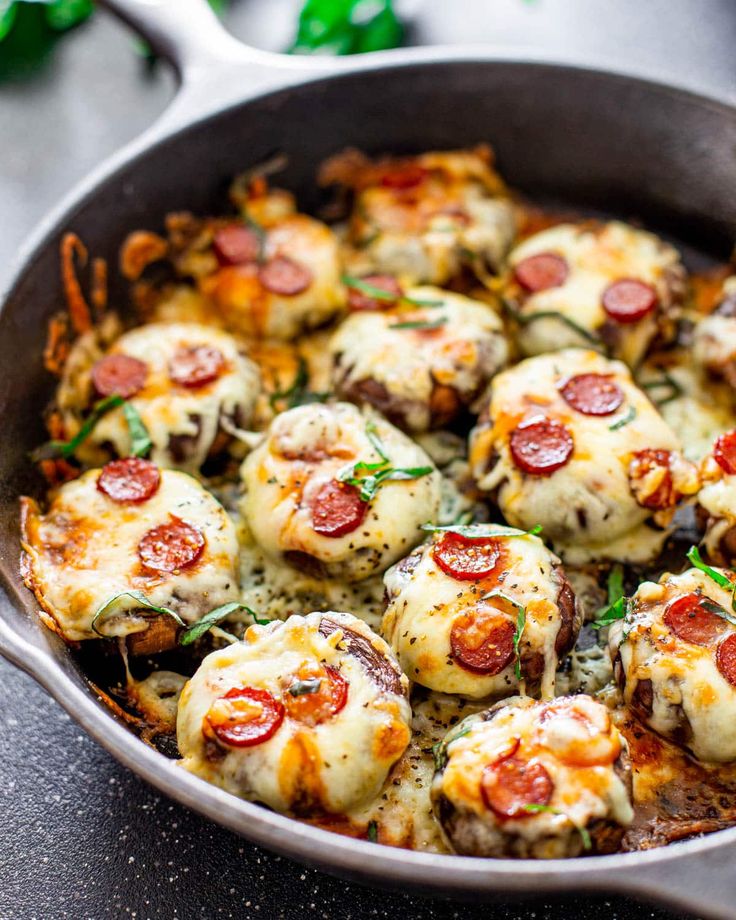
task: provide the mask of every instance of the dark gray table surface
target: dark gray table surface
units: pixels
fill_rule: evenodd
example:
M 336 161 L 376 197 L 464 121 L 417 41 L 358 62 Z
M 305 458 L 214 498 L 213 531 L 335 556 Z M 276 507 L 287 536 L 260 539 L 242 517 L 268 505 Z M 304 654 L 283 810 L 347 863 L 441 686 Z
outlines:
M 161 797 L 120 766 L 84 734 L 31 680 L 0 660 L 0 920 L 124 917 L 139 918 L 345 918 L 510 918 L 673 918 L 672 914 L 617 898 L 546 900 L 488 906 L 435 901 L 368 890 L 301 867 L 255 847 Z M 174 81 L 163 66 L 149 71 L 133 52 L 129 34 L 102 13 L 74 33 L 23 58 L 13 40 L 0 47 L 0 276 L 35 221 L 98 162 L 153 121 L 174 93 Z M 422 43 L 493 41 L 551 48 L 572 47 L 593 55 L 615 55 L 623 65 L 652 65 L 699 89 L 725 89 L 736 98 L 733 50 L 736 37 L 736 4 L 729 0 L 480 0 L 402 0 L 406 8 L 416 11 L 412 39 Z M 240 0 L 229 17 L 234 31 L 261 46 L 279 50 L 290 37 L 296 0 Z

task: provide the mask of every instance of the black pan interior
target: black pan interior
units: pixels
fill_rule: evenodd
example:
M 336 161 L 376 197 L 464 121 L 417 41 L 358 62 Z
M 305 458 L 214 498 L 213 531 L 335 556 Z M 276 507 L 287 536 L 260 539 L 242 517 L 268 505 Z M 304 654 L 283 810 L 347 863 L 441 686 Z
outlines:
M 128 232 L 139 227 L 159 228 L 167 211 L 187 209 L 203 214 L 221 209 L 230 177 L 279 149 L 289 154 L 289 166 L 279 181 L 296 192 L 306 211 L 320 204 L 313 177 L 322 158 L 346 146 L 399 153 L 490 142 L 496 150 L 500 170 L 509 183 L 532 198 L 555 199 L 574 209 L 601 211 L 637 220 L 685 245 L 692 266 L 706 258 L 728 258 L 736 230 L 736 110 L 678 91 L 612 75 L 547 65 L 463 61 L 403 66 L 354 74 L 282 90 L 223 112 L 176 134 L 126 164 L 82 200 L 52 229 L 24 268 L 0 314 L 0 571 L 17 603 L 1 612 L 81 679 L 60 641 L 31 624 L 19 608 L 35 609 L 30 594 L 23 589 L 18 576 L 18 493 L 38 493 L 40 483 L 26 456 L 44 437 L 41 415 L 55 381 L 43 370 L 42 355 L 47 319 L 62 306 L 57 244 L 64 230 L 75 230 L 95 255 L 107 258 L 111 267 L 111 304 L 124 307 L 127 294 L 115 271 L 118 248 Z

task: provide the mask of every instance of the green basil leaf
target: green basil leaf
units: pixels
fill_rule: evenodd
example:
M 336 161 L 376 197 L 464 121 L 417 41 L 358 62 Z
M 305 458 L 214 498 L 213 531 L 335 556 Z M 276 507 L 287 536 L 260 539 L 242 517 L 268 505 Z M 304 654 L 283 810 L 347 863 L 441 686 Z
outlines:
M 597 630 L 606 627 L 619 620 L 625 619 L 629 612 L 629 600 L 623 596 L 608 607 L 599 612 L 599 616 L 592 624 L 593 628 Z
M 401 322 L 394 323 L 389 325 L 388 329 L 401 330 L 430 329 L 440 328 L 447 323 L 447 317 L 440 317 L 434 320 L 421 320 Z
M 344 285 L 357 290 L 379 301 L 392 302 L 398 301 L 420 307 L 425 307 L 432 308 L 444 306 L 444 301 L 440 300 L 428 300 L 410 297 L 403 294 L 398 298 L 392 293 L 358 278 L 346 275 L 343 275 L 341 280 Z
M 124 404 L 124 400 L 120 395 L 113 394 L 97 402 L 75 436 L 68 442 L 50 441 L 33 451 L 30 456 L 33 462 L 49 459 L 67 458 L 73 455 L 78 448 L 90 434 L 98 422 L 107 412 Z
M 432 751 L 436 770 L 441 770 L 445 765 L 447 758 L 447 749 L 452 743 L 460 738 L 469 735 L 472 729 L 472 725 L 465 725 L 462 721 L 458 728 L 449 732 L 444 739 L 436 743 L 432 747 Z
M 641 384 L 641 388 L 648 391 L 666 388 L 670 391 L 664 398 L 657 399 L 655 395 L 652 397 L 654 402 L 660 407 L 676 399 L 684 393 L 684 389 L 671 375 L 668 371 L 663 369 L 661 379 L 649 381 Z
M 377 427 L 374 421 L 370 420 L 365 424 L 365 432 L 368 439 L 385 464 L 390 462 L 383 443 L 378 433 Z
M 621 429 L 635 419 L 637 414 L 634 406 L 631 406 L 625 416 L 622 417 L 609 425 L 609 430 L 613 431 Z
M 376 843 L 378 838 L 378 826 L 376 820 L 372 820 L 368 823 L 367 830 L 367 839 L 371 842 Z
M 0 40 L 1 42 L 10 31 L 15 21 L 18 10 L 18 4 L 13 0 L 0 0 Z
M 403 39 L 403 28 L 393 9 L 392 0 L 306 0 L 301 10 L 296 38 L 289 49 L 289 53 L 311 53 L 352 54 L 397 47 Z
M 54 2 L 46 3 L 44 13 L 45 19 L 48 26 L 55 31 L 65 31 L 77 25 L 89 17 L 94 12 L 94 5 L 92 0 L 54 0 Z
M 137 410 L 131 402 L 123 402 L 123 411 L 129 431 L 131 446 L 131 455 L 137 457 L 146 457 L 152 448 L 153 444 L 148 431 Z
M 707 597 L 704 596 L 700 601 L 699 606 L 713 613 L 731 624 L 736 626 L 736 618 L 727 612 L 721 605 Z
M 560 312 L 551 310 L 547 310 L 529 314 L 523 314 L 510 300 L 502 300 L 506 311 L 521 325 L 528 325 L 537 320 L 551 318 L 555 319 L 567 326 L 575 332 L 586 341 L 597 346 L 602 347 L 604 344 L 600 337 Z
M 513 638 L 513 644 L 515 656 L 515 675 L 517 680 L 521 680 L 522 676 L 520 655 L 519 648 L 526 622 L 526 609 L 519 604 L 515 604 L 518 610 L 516 629 Z
M 468 524 L 455 524 L 443 525 L 426 523 L 421 526 L 420 530 L 431 532 L 451 532 L 463 536 L 480 539 L 492 537 L 517 537 L 538 536 L 544 528 L 539 524 L 527 531 L 491 523 L 485 524 L 478 523 Z
M 253 610 L 246 605 L 238 602 L 230 602 L 213 609 L 185 630 L 180 637 L 179 644 L 185 646 L 192 644 L 233 612 L 240 609 L 244 610 L 252 616 L 255 623 L 262 625 L 269 624 L 270 620 L 259 620 Z
M 302 405 L 326 401 L 332 394 L 328 392 L 314 392 L 309 390 L 309 380 L 307 363 L 304 358 L 300 357 L 296 374 L 293 382 L 287 390 L 277 390 L 269 396 L 269 403 L 272 409 L 276 410 L 278 401 L 285 400 L 289 409 Z
M 732 607 L 736 612 L 736 585 L 728 578 L 704 562 L 701 556 L 697 546 L 691 546 L 686 555 L 693 566 L 702 571 L 718 585 L 731 593 L 732 599 Z
M 169 608 L 155 605 L 141 592 L 134 590 L 119 592 L 103 604 L 96 612 L 91 623 L 92 630 L 103 638 L 110 638 L 98 629 L 98 623 L 116 611 L 117 603 L 120 598 L 127 597 L 133 598 L 140 607 L 153 612 L 152 616 L 165 615 L 171 617 L 181 628 L 186 625 L 179 615 Z M 142 615 L 138 609 L 134 608 L 125 612 Z
M 298 680 L 288 686 L 288 691 L 291 696 L 296 697 L 318 693 L 322 683 L 322 679 L 318 677 L 308 679 Z

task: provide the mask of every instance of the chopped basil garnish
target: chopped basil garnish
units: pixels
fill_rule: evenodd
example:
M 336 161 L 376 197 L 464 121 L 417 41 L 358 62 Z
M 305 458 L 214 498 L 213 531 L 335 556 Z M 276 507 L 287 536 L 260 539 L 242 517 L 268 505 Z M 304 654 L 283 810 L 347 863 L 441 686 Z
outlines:
M 260 620 L 252 609 L 246 605 L 238 602 L 230 602 L 212 610 L 186 629 L 179 639 L 179 644 L 185 646 L 192 644 L 233 612 L 240 609 L 244 610 L 251 615 L 255 623 L 262 625 L 269 624 L 270 620 Z
M 571 820 L 565 812 L 548 805 L 534 803 L 530 803 L 522 806 L 522 810 L 531 814 L 546 812 L 567 818 Z M 586 827 L 579 825 L 574 825 L 580 836 L 582 841 L 583 847 L 586 851 L 592 849 L 592 841 L 589 832 Z
M 660 399 L 655 396 L 652 397 L 654 402 L 660 407 L 674 400 L 683 394 L 683 388 L 667 371 L 663 369 L 661 379 L 649 381 L 641 384 L 642 388 L 648 391 L 652 390 L 669 389 L 667 395 Z
M 288 687 L 289 694 L 294 697 L 318 693 L 320 689 L 322 681 L 319 677 L 296 681 Z
M 120 395 L 113 394 L 97 402 L 75 436 L 70 441 L 50 441 L 35 450 L 31 454 L 31 459 L 35 462 L 48 459 L 69 458 L 88 437 L 100 419 L 108 412 L 124 404 L 124 400 Z
M 298 406 L 326 401 L 331 394 L 327 392 L 314 392 L 309 390 L 309 379 L 307 363 L 304 358 L 300 357 L 296 375 L 293 382 L 287 390 L 277 390 L 269 396 L 269 404 L 273 410 L 278 402 L 285 399 L 288 409 Z
M 373 285 L 361 279 L 343 274 L 342 281 L 343 284 L 379 301 L 392 302 L 398 301 L 420 307 L 427 307 L 431 308 L 443 306 L 443 300 L 428 300 L 410 297 L 402 294 L 397 297 L 394 293 Z
M 526 620 L 526 611 L 524 607 L 503 591 L 499 589 L 493 589 L 482 596 L 481 600 L 486 600 L 498 597 L 517 610 L 517 619 L 516 628 L 513 639 L 513 646 L 516 660 L 515 663 L 515 673 L 517 680 L 521 680 L 521 665 L 520 660 L 519 647 L 525 626 Z
M 447 317 L 440 317 L 434 320 L 421 320 L 401 322 L 394 323 L 389 325 L 389 329 L 399 330 L 422 329 L 434 329 L 439 328 L 447 322 Z
M 704 596 L 700 601 L 699 604 L 702 608 L 720 617 L 732 625 L 736 625 L 736 618 L 727 612 L 721 605 L 709 598 Z
M 371 501 L 375 496 L 379 488 L 386 482 L 390 481 L 418 479 L 433 472 L 434 467 L 428 466 L 409 468 L 398 468 L 392 467 L 384 446 L 378 435 L 375 423 L 369 421 L 366 425 L 366 434 L 371 444 L 379 455 L 380 461 L 372 463 L 361 461 L 348 465 L 338 472 L 337 479 L 342 482 L 360 489 L 360 499 L 365 502 Z
M 127 597 L 133 598 L 141 608 L 152 611 L 151 614 L 140 613 L 138 608 L 129 609 L 124 612 L 148 616 L 154 616 L 165 615 L 171 617 L 180 628 L 186 625 L 179 615 L 169 608 L 155 605 L 139 591 L 131 590 L 121 592 L 115 595 L 103 604 L 95 614 L 91 623 L 92 630 L 98 635 L 104 638 L 111 638 L 99 630 L 98 624 L 112 613 L 116 612 L 117 604 L 120 598 Z
M 539 319 L 554 318 L 566 325 L 589 343 L 602 347 L 604 344 L 599 336 L 587 329 L 586 329 L 570 318 L 563 314 L 557 311 L 547 310 L 529 314 L 524 314 L 513 304 L 507 300 L 503 300 L 504 307 L 511 316 L 514 319 L 521 325 L 528 325 Z
M 447 748 L 453 743 L 460 738 L 470 734 L 473 725 L 465 725 L 461 722 L 459 728 L 453 733 L 452 731 L 442 740 L 436 743 L 432 747 L 432 751 L 436 770 L 441 770 L 445 765 L 447 758 Z
M 50 441 L 33 451 L 30 456 L 34 463 L 49 459 L 70 458 L 91 433 L 102 417 L 114 408 L 122 407 L 131 440 L 131 456 L 146 457 L 152 446 L 151 438 L 138 412 L 133 405 L 117 394 L 113 394 L 97 402 L 75 436 L 67 442 L 57 441 Z
M 265 249 L 267 238 L 267 234 L 264 228 L 248 213 L 247 206 L 243 205 L 241 209 L 241 215 L 246 227 L 252 231 L 258 239 L 259 251 L 258 249 L 257 261 L 262 264 L 265 259 Z
M 630 603 L 628 599 L 623 596 L 609 606 L 599 611 L 599 615 L 592 625 L 594 629 L 598 630 L 610 625 L 616 621 L 625 619 L 629 613 Z
M 419 528 L 424 531 L 435 532 L 445 531 L 468 537 L 481 539 L 492 537 L 515 537 L 538 536 L 543 530 L 542 525 L 536 525 L 528 531 L 503 526 L 491 523 L 487 524 L 458 524 L 442 525 L 426 523 Z
M 613 431 L 621 429 L 635 419 L 637 414 L 635 407 L 631 406 L 625 416 L 622 417 L 609 425 L 609 430 Z
M 378 826 L 376 821 L 374 819 L 368 823 L 367 830 L 367 839 L 371 842 L 376 843 L 378 838 Z
M 732 609 L 736 610 L 736 584 L 724 575 L 704 562 L 696 545 L 691 547 L 686 554 L 692 565 L 703 572 L 718 585 L 731 594 Z
M 153 445 L 149 433 L 142 420 L 140 415 L 135 407 L 129 402 L 124 402 L 122 408 L 128 426 L 131 443 L 131 455 L 137 457 L 145 457 L 150 451 Z

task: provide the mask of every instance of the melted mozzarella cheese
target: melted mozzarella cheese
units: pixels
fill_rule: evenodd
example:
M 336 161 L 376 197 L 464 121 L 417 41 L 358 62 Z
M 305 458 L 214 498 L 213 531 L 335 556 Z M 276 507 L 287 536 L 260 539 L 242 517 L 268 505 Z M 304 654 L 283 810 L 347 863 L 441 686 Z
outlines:
M 382 272 L 395 275 L 410 283 L 445 284 L 466 265 L 483 277 L 489 268 L 498 269 L 512 242 L 516 228 L 514 209 L 498 177 L 493 171 L 487 149 L 472 151 L 431 152 L 397 164 L 399 171 L 408 165 L 425 173 L 421 183 L 410 189 L 392 188 L 382 182 L 380 172 L 386 164 L 374 166 L 366 161 L 347 182 L 358 187 L 348 238 L 354 248 L 345 254 L 352 273 Z
M 355 582 L 376 574 L 410 550 L 422 537 L 421 524 L 436 518 L 440 501 L 440 476 L 423 450 L 379 416 L 363 414 L 353 405 L 340 403 L 332 405 L 306 405 L 281 414 L 275 419 L 265 440 L 246 458 L 241 471 L 245 492 L 241 507 L 245 519 L 257 542 L 270 557 L 281 561 L 287 552 L 305 553 L 317 561 L 325 575 Z M 371 421 L 393 468 L 432 467 L 432 472 L 415 479 L 387 481 L 376 493 L 360 526 L 337 538 L 321 535 L 314 530 L 310 502 L 324 485 L 336 479 L 342 470 L 356 462 L 379 463 L 380 458 L 365 426 Z
M 602 821 L 623 829 L 633 818 L 628 787 L 615 765 L 626 745 L 604 707 L 591 698 L 582 696 L 564 699 L 549 705 L 518 697 L 496 707 L 483 717 L 473 716 L 449 733 L 445 749 L 446 764 L 435 775 L 432 791 L 436 814 L 454 851 L 471 855 L 553 858 L 579 855 L 584 848 L 580 830 Z M 509 755 L 542 764 L 552 780 L 553 790 L 547 808 L 521 817 L 499 820 L 483 799 L 481 779 L 487 766 Z M 578 750 L 585 750 L 584 763 L 578 766 Z M 450 811 L 454 820 L 448 821 Z
M 642 682 L 650 680 L 652 697 L 651 715 L 643 720 L 653 730 L 686 746 L 698 759 L 709 762 L 727 762 L 736 760 L 736 689 L 720 673 L 715 660 L 715 644 L 706 647 L 681 640 L 664 622 L 665 609 L 672 600 L 690 593 L 697 593 L 716 602 L 727 612 L 731 612 L 732 593 L 722 588 L 702 571 L 692 568 L 680 575 L 664 574 L 658 583 L 644 582 L 631 599 L 631 612 L 625 621 L 618 621 L 611 628 L 609 636 L 612 658 L 620 657 L 625 703 L 630 704 Z M 733 628 L 724 620 L 724 635 L 733 633 Z
M 434 561 L 431 544 L 418 548 L 412 556 L 390 569 L 384 576 L 388 601 L 381 631 L 396 654 L 404 670 L 414 681 L 439 692 L 460 694 L 472 698 L 499 697 L 517 693 L 520 681 L 516 676 L 516 657 L 497 675 L 478 674 L 463 668 L 453 657 L 450 637 L 454 622 L 470 610 L 495 610 L 518 617 L 517 609 L 483 596 L 497 590 L 525 610 L 525 623 L 518 642 L 521 659 L 540 654 L 544 662 L 540 693 L 547 698 L 553 696 L 557 661 L 555 645 L 561 622 L 558 604 L 561 582 L 555 570 L 559 562 L 535 536 L 510 536 L 515 532 L 508 528 L 493 526 L 504 557 L 492 574 L 477 581 L 460 581 L 445 573 Z M 480 525 L 480 533 L 488 526 Z
M 237 343 L 231 336 L 213 328 L 191 323 L 158 323 L 142 326 L 123 335 L 108 349 L 108 354 L 124 354 L 142 361 L 148 366 L 148 371 L 144 387 L 128 400 L 138 412 L 153 442 L 150 458 L 160 466 L 180 468 L 195 474 L 210 453 L 223 425 L 241 426 L 248 424 L 260 390 L 260 374 L 256 365 L 240 353 Z M 214 381 L 198 387 L 186 387 L 175 383 L 169 377 L 169 364 L 179 349 L 207 346 L 217 349 L 225 359 L 224 369 Z M 77 452 L 80 459 L 90 464 L 104 462 L 106 446 L 111 445 L 117 455 L 122 457 L 130 455 L 130 432 L 121 407 L 104 414 Z M 77 407 L 89 404 L 92 392 L 92 361 L 74 379 Z M 64 413 L 69 436 L 73 436 L 81 423 L 74 414 Z
M 432 308 L 354 313 L 341 323 L 330 342 L 330 350 L 336 361 L 334 376 L 338 390 L 350 397 L 362 381 L 374 381 L 386 391 L 392 417 L 396 416 L 410 431 L 424 431 L 436 424 L 432 404 L 432 396 L 437 386 L 451 387 L 466 406 L 507 360 L 508 350 L 501 321 L 490 307 L 478 301 L 426 285 L 409 289 L 406 295 L 416 301 L 432 302 Z M 430 329 L 401 329 L 394 326 L 408 321 L 437 322 L 443 320 L 443 326 Z
M 541 523 L 544 534 L 564 560 L 576 565 L 601 558 L 644 563 L 654 557 L 663 545 L 671 512 L 660 512 L 658 519 L 664 529 L 656 530 L 644 524 L 653 512 L 637 503 L 629 483 L 629 466 L 633 453 L 646 449 L 680 450 L 678 439 L 645 395 L 634 384 L 626 367 L 619 362 L 609 361 L 594 351 L 569 349 L 562 352 L 528 359 L 495 377 L 490 386 L 489 423 L 482 422 L 471 433 L 470 463 L 479 488 L 487 492 L 497 491 L 498 504 L 508 523 L 525 530 Z M 523 473 L 512 460 L 509 444 L 510 433 L 523 421 L 542 415 L 563 423 L 574 438 L 574 451 L 569 461 L 550 475 L 538 476 Z M 614 380 L 624 393 L 624 401 L 614 414 L 603 416 L 584 415 L 567 404 L 558 390 L 570 376 L 589 373 L 604 374 Z M 690 494 L 698 490 L 698 477 L 685 466 L 681 490 Z
M 591 337 L 598 340 L 602 349 L 601 331 L 608 319 L 602 304 L 602 294 L 613 281 L 632 278 L 650 284 L 658 294 L 658 307 L 638 322 L 626 325 L 614 324 L 613 354 L 633 367 L 639 363 L 662 324 L 661 320 L 672 313 L 684 295 L 684 272 L 677 250 L 652 234 L 616 221 L 600 225 L 582 224 L 561 224 L 534 234 L 513 249 L 508 258 L 511 269 L 523 260 L 538 254 L 551 252 L 564 257 L 568 266 L 568 274 L 564 284 L 526 295 L 512 278 L 507 284 L 507 297 L 518 302 L 522 324 L 518 339 L 520 348 L 529 356 L 577 345 L 589 345 Z M 556 314 L 564 319 L 546 315 L 532 320 L 535 314 Z M 581 328 L 583 333 L 577 331 L 566 319 Z
M 288 340 L 331 319 L 341 310 L 344 303 L 344 291 L 340 282 L 340 264 L 337 238 L 325 224 L 303 214 L 290 214 L 267 227 L 264 260 L 284 255 L 312 273 L 310 283 L 304 290 L 293 295 L 278 294 L 266 288 L 259 279 L 258 266 L 253 264 L 225 266 L 200 279 L 199 288 L 212 304 L 226 329 L 243 335 Z
M 708 515 L 703 543 L 710 558 L 729 565 L 733 560 L 730 553 L 724 554 L 722 541 L 736 525 L 736 475 L 727 475 L 715 461 L 710 458 L 703 465 L 705 483 L 698 494 L 698 504 Z
M 132 591 L 141 592 L 151 604 L 170 608 L 186 622 L 193 622 L 216 607 L 239 598 L 237 538 L 234 525 L 216 499 L 193 478 L 184 473 L 162 470 L 160 486 L 151 498 L 139 504 L 118 504 L 96 488 L 100 470 L 91 470 L 59 489 L 44 515 L 33 502 L 27 501 L 23 538 L 27 561 L 28 583 L 62 635 L 70 641 L 98 638 L 91 625 L 96 613 L 118 593 Z M 170 521 L 172 514 L 193 526 L 205 536 L 206 544 L 203 553 L 193 565 L 170 574 L 145 569 L 138 557 L 138 543 L 146 532 Z M 123 635 L 147 629 L 150 621 L 134 612 L 142 606 L 131 596 L 121 597 L 115 604 L 119 614 L 105 619 L 104 635 Z
M 358 807 L 377 795 L 389 771 L 409 743 L 411 711 L 407 697 L 408 681 L 401 675 L 401 693 L 387 690 L 360 658 L 351 653 L 344 629 L 365 638 L 394 674 L 399 669 L 385 643 L 356 618 L 348 614 L 330 613 L 328 618 L 342 627 L 325 637 L 318 631 L 323 614 L 313 613 L 306 617 L 294 616 L 284 623 L 250 627 L 242 642 L 208 655 L 181 695 L 177 732 L 183 767 L 235 795 L 265 803 L 276 810 L 322 811 L 337 813 Z M 213 703 L 232 688 L 251 687 L 266 690 L 279 699 L 284 694 L 287 680 L 306 664 L 321 664 L 335 669 L 348 684 L 347 701 L 343 709 L 314 726 L 287 715 L 271 739 L 250 747 L 220 746 L 216 757 L 209 756 L 202 724 Z

